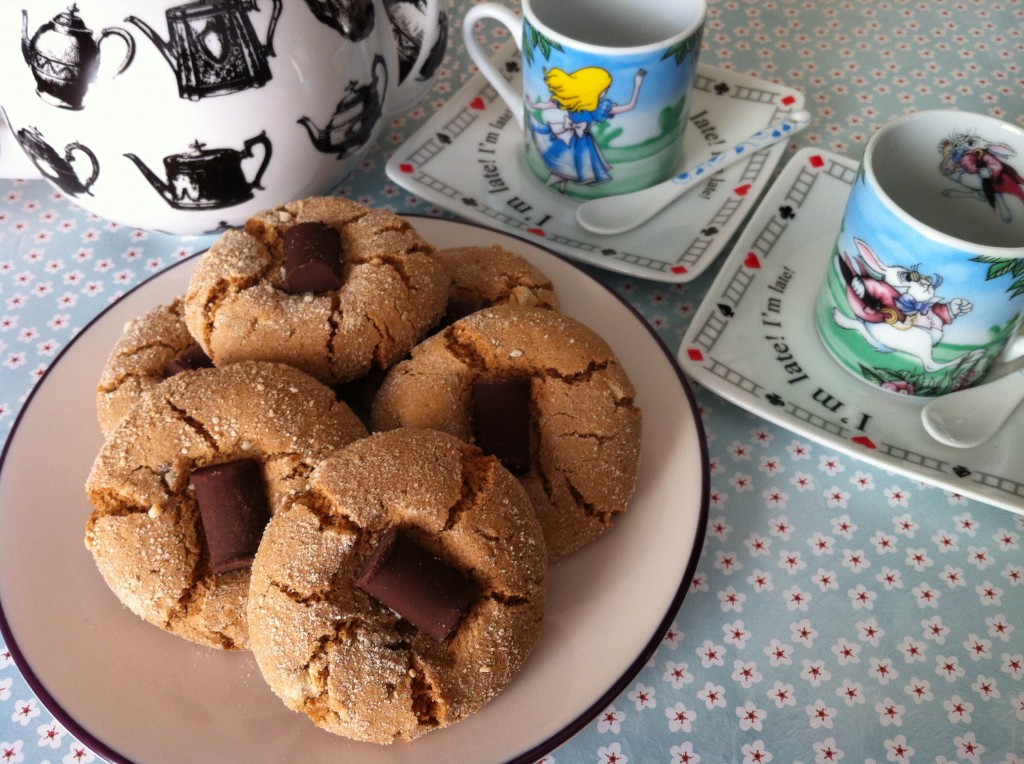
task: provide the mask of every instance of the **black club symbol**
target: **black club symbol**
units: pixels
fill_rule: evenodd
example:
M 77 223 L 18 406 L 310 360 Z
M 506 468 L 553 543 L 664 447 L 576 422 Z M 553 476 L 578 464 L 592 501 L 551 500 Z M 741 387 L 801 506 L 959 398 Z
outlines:
M 781 406 L 785 405 L 784 399 L 776 393 L 773 393 L 766 396 L 766 400 L 770 403 L 775 406 Z
M 714 226 L 710 226 L 701 230 L 701 235 L 709 237 L 713 236 L 719 232 L 718 228 Z
M 714 88 L 715 93 L 719 95 L 724 95 L 730 92 L 730 86 L 726 83 L 718 83 Z
M 785 220 L 791 220 L 795 218 L 796 214 L 792 206 L 788 205 L 784 205 L 779 208 L 779 213 L 781 217 Z

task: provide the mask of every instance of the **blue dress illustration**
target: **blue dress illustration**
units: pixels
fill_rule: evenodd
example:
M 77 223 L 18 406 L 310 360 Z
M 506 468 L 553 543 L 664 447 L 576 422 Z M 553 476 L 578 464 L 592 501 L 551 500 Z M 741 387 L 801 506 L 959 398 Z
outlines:
M 605 159 L 592 132 L 593 125 L 607 121 L 615 115 L 635 108 L 646 72 L 640 69 L 635 76 L 632 97 L 627 104 L 616 105 L 606 96 L 612 77 L 602 68 L 590 67 L 570 73 L 551 68 L 546 74 L 545 81 L 551 91 L 551 100 L 530 104 L 535 109 L 542 111 L 543 120 L 531 115 L 530 126 L 534 143 L 550 174 L 546 184 L 563 192 L 568 182 L 583 185 L 593 185 L 612 180 L 611 166 Z

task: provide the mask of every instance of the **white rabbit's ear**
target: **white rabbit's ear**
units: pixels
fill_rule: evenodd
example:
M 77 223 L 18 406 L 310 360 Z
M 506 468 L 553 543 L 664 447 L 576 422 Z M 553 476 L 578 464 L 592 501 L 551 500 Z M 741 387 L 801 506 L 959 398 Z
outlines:
M 1001 158 L 1008 158 L 1016 156 L 1017 152 L 1011 147 L 1006 144 L 1000 143 L 991 143 L 986 146 L 987 150 Z
M 884 273 L 889 267 L 878 259 L 878 258 L 868 245 L 863 240 L 855 238 L 854 242 L 861 257 L 868 267 L 880 275 Z

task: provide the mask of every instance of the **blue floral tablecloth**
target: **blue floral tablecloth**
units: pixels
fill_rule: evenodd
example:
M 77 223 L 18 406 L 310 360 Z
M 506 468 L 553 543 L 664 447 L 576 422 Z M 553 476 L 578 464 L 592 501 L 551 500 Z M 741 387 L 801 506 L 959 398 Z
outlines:
M 711 494 L 708 530 L 693 585 L 662 644 L 627 688 L 576 736 L 544 757 L 546 764 L 920 762 L 1024 762 L 1024 518 L 866 465 L 757 418 L 702 389 L 695 390 L 710 449 Z M 702 61 L 802 89 L 815 120 L 789 147 L 815 146 L 857 158 L 871 132 L 894 115 L 941 106 L 978 111 L 1024 125 L 1024 3 L 1019 0 L 710 0 Z M 121 293 L 210 243 L 211 238 L 179 238 L 118 227 L 88 215 L 41 181 L 0 181 L 0 430 L 6 438 L 30 390 L 76 333 Z M 452 44 L 432 92 L 418 108 L 392 123 L 341 192 L 363 202 L 403 212 L 446 215 L 387 181 L 383 169 L 390 153 L 473 74 L 458 31 L 466 0 L 451 6 Z M 0 648 L 0 762 L 97 762 L 34 696 L 6 649 Z M 636 307 L 674 351 L 714 275 L 712 270 L 691 284 L 671 286 L 590 270 Z M 496 49 L 507 38 L 488 30 Z

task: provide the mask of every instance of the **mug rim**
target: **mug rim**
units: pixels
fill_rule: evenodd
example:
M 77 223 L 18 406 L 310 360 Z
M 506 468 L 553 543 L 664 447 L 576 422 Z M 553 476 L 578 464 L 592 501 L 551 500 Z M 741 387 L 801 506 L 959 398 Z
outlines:
M 696 19 L 687 27 L 657 41 L 641 45 L 625 46 L 611 46 L 585 42 L 553 29 L 538 18 L 533 8 L 534 0 L 521 0 L 523 21 L 544 31 L 545 35 L 557 41 L 565 43 L 575 50 L 606 55 L 623 55 L 649 53 L 661 49 L 692 36 L 702 28 L 707 16 L 707 0 L 688 0 L 698 5 Z
M 1024 243 L 1018 246 L 987 245 L 969 241 L 941 231 L 911 215 L 889 195 L 882 185 L 874 170 L 874 156 L 885 135 L 917 120 L 956 115 L 967 115 L 974 119 L 979 119 L 1014 133 L 1024 146 L 1024 129 L 991 115 L 954 109 L 927 109 L 907 113 L 892 119 L 885 123 L 871 135 L 866 145 L 861 163 L 861 170 L 882 203 L 899 221 L 927 238 L 951 248 L 968 251 L 976 254 L 1006 259 L 1024 259 Z

